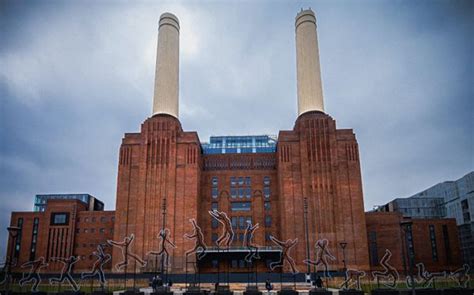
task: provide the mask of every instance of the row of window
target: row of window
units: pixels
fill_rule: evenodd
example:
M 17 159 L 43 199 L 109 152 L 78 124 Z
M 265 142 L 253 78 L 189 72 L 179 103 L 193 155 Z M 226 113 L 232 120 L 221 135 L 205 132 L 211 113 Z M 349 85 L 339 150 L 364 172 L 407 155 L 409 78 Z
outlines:
M 82 220 L 82 222 L 90 222 L 95 223 L 97 221 L 96 217 L 90 217 L 92 218 L 87 217 L 83 217 Z M 108 218 L 104 216 L 103 216 L 99 218 L 100 222 L 104 223 L 108 221 Z M 115 220 L 115 216 L 114 218 L 113 215 L 110 219 L 113 223 Z M 81 222 L 81 218 L 78 217 L 77 220 L 77 222 Z
M 253 263 L 252 262 L 248 262 L 242 259 L 240 260 L 233 259 L 232 261 L 231 259 L 231 268 L 251 268 L 253 267 Z M 219 260 L 215 259 L 214 258 L 211 262 L 211 266 L 216 269 L 219 268 Z M 271 259 L 266 259 L 265 262 L 267 267 L 269 268 L 271 263 L 274 261 Z
M 85 233 L 94 233 L 96 232 L 96 229 L 94 228 L 87 228 L 79 229 L 81 228 L 76 228 L 76 234 Z M 104 228 L 99 228 L 97 231 L 99 233 L 105 234 L 106 233 L 106 229 Z M 113 233 L 113 228 L 109 229 L 109 231 L 112 235 Z
M 82 248 L 96 248 L 98 244 L 91 243 L 89 244 L 85 243 L 81 244 L 76 243 L 75 246 L 75 248 L 81 248 L 82 245 Z
M 251 182 L 251 177 L 230 177 L 230 195 L 232 199 L 239 198 L 251 198 L 252 193 Z M 271 194 L 270 187 L 270 177 L 266 175 L 263 179 L 263 192 L 265 199 L 269 199 Z M 211 188 L 211 195 L 213 199 L 217 198 L 219 194 L 218 183 L 218 176 L 213 176 L 211 180 L 212 187 Z

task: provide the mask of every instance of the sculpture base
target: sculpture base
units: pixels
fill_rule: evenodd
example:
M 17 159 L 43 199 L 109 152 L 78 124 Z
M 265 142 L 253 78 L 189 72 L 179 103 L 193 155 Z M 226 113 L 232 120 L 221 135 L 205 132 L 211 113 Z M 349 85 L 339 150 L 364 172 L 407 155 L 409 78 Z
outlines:
M 364 292 L 359 290 L 351 289 L 347 290 L 341 290 L 339 291 L 339 295 L 364 295 Z
M 398 290 L 394 289 L 376 289 L 371 291 L 371 295 L 398 295 L 401 293 Z
M 470 295 L 474 294 L 474 289 L 468 288 L 453 288 L 449 289 L 444 289 L 443 291 L 443 295 Z
M 327 290 L 324 288 L 313 288 L 309 290 L 309 295 L 330 295 L 334 294 L 332 292 Z

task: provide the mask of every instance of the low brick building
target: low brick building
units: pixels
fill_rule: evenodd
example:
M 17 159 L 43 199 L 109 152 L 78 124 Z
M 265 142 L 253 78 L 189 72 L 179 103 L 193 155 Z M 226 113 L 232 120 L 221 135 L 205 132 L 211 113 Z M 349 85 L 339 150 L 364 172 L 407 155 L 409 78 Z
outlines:
M 419 219 L 403 218 L 402 214 L 397 212 L 368 212 L 366 216 L 368 246 L 370 261 L 370 266 L 372 270 L 383 270 L 379 263 L 387 249 L 392 253 L 390 264 L 396 268 L 401 274 L 410 271 L 410 264 L 409 253 L 411 252 L 413 256 L 413 266 L 416 272 L 416 264 L 423 263 L 427 270 L 436 272 L 445 270 L 452 271 L 459 268 L 462 263 L 457 228 L 455 219 Z

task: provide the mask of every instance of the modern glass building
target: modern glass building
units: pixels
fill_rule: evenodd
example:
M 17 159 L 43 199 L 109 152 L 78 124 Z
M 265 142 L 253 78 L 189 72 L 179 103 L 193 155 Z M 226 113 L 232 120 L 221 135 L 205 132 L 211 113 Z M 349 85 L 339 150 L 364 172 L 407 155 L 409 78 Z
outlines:
M 86 204 L 89 211 L 104 211 L 104 203 L 93 196 L 89 194 L 39 194 L 35 196 L 34 207 L 34 212 L 44 212 L 47 204 L 48 200 L 78 200 Z
M 276 152 L 276 147 L 277 141 L 276 136 L 264 135 L 257 135 L 253 136 L 211 136 L 209 143 L 202 143 L 202 146 L 204 154 L 218 154 L 253 153 L 271 153 Z

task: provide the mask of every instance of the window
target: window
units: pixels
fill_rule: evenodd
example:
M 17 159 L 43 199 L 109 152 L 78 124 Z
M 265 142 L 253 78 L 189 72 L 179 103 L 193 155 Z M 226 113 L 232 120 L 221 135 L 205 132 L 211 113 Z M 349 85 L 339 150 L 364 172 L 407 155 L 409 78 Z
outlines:
M 90 231 L 91 233 L 95 233 L 95 229 L 93 228 L 91 228 Z
M 246 186 L 250 186 L 251 184 L 251 178 L 249 177 L 245 177 L 245 184 Z
M 239 260 L 239 268 L 245 268 L 246 265 L 245 260 Z
M 213 176 L 211 181 L 212 185 L 211 192 L 212 198 L 214 198 L 214 199 L 218 197 L 218 178 L 215 176 Z
M 240 229 L 244 229 L 246 228 L 245 221 L 245 217 L 241 216 L 239 218 L 239 225 Z
M 238 183 L 239 185 L 243 185 L 244 183 L 244 178 L 243 177 L 239 177 L 238 179 Z
M 96 218 L 94 217 L 92 217 L 91 220 L 91 222 L 96 222 Z
M 216 233 L 212 233 L 211 238 L 212 242 L 216 242 L 218 238 L 218 235 Z
M 52 213 L 51 220 L 51 225 L 66 225 L 68 224 L 68 220 L 69 214 L 67 213 Z
M 234 211 L 250 211 L 251 209 L 251 203 L 249 202 L 232 202 L 231 205 L 231 210 Z
M 252 224 L 252 217 L 251 216 L 247 216 L 246 219 L 246 223 L 248 224 Z
M 231 198 L 234 198 L 234 200 L 237 196 L 237 188 L 233 187 L 232 186 L 230 190 L 231 194 Z
M 238 194 L 239 198 L 243 198 L 244 196 L 244 188 L 239 188 L 238 190 Z
M 17 221 L 17 226 L 19 229 L 17 233 L 16 239 L 15 242 L 15 252 L 14 254 L 15 258 L 18 258 L 20 253 L 22 236 L 23 220 L 23 218 L 19 218 Z
M 211 209 L 212 211 L 217 210 L 218 210 L 218 203 L 217 202 L 213 202 L 212 204 L 211 202 Z
M 378 257 L 377 240 L 377 236 L 375 231 L 370 231 L 369 234 L 369 248 L 370 264 L 373 266 L 375 266 L 379 264 Z
M 219 222 L 214 218 L 212 218 L 211 221 L 211 228 L 214 229 L 218 228 L 218 226 Z
M 264 187 L 263 191 L 264 193 L 264 197 L 265 199 L 269 199 L 270 197 L 270 187 Z
M 88 233 L 88 229 L 86 227 L 83 231 L 84 233 Z
M 235 259 L 231 261 L 231 267 L 233 268 L 237 268 L 238 266 L 238 260 L 235 260 Z
M 236 178 L 235 177 L 231 177 L 230 179 L 231 185 L 231 187 L 236 185 Z
M 265 211 L 270 211 L 271 210 L 271 206 L 270 202 L 266 201 L 265 203 L 264 201 L 264 207 Z
M 239 217 L 233 216 L 231 218 L 232 228 L 236 229 L 237 228 L 238 218 Z
M 248 187 L 246 188 L 245 189 L 245 194 L 246 198 L 251 198 L 251 189 L 252 188 Z
M 271 227 L 272 223 L 272 221 L 271 216 L 267 216 L 269 215 L 265 216 L 265 227 Z
M 85 217 L 84 220 L 84 222 L 89 222 L 89 218 L 87 217 Z
M 270 184 L 270 177 L 269 176 L 265 176 L 263 181 L 264 185 L 265 186 L 269 186 Z
M 451 251 L 450 246 L 449 236 L 448 232 L 448 228 L 446 224 L 445 223 L 442 227 L 443 231 L 443 237 L 445 248 L 446 256 L 448 263 L 450 263 L 452 259 Z
M 437 247 L 436 240 L 435 229 L 434 225 L 429 225 L 429 231 L 431 244 L 432 256 L 432 260 L 436 262 L 437 261 L 438 261 Z
M 100 233 L 104 234 L 105 233 L 105 229 L 104 228 L 100 228 L 99 231 Z
M 218 268 L 219 266 L 219 261 L 217 259 L 213 259 L 211 262 L 212 266 L 212 268 Z
M 101 217 L 100 220 L 102 223 L 106 222 L 106 217 Z
M 242 242 L 243 242 L 244 238 L 244 234 L 243 233 L 239 233 L 239 241 Z
M 111 221 L 114 222 L 115 221 L 115 217 L 111 217 Z

